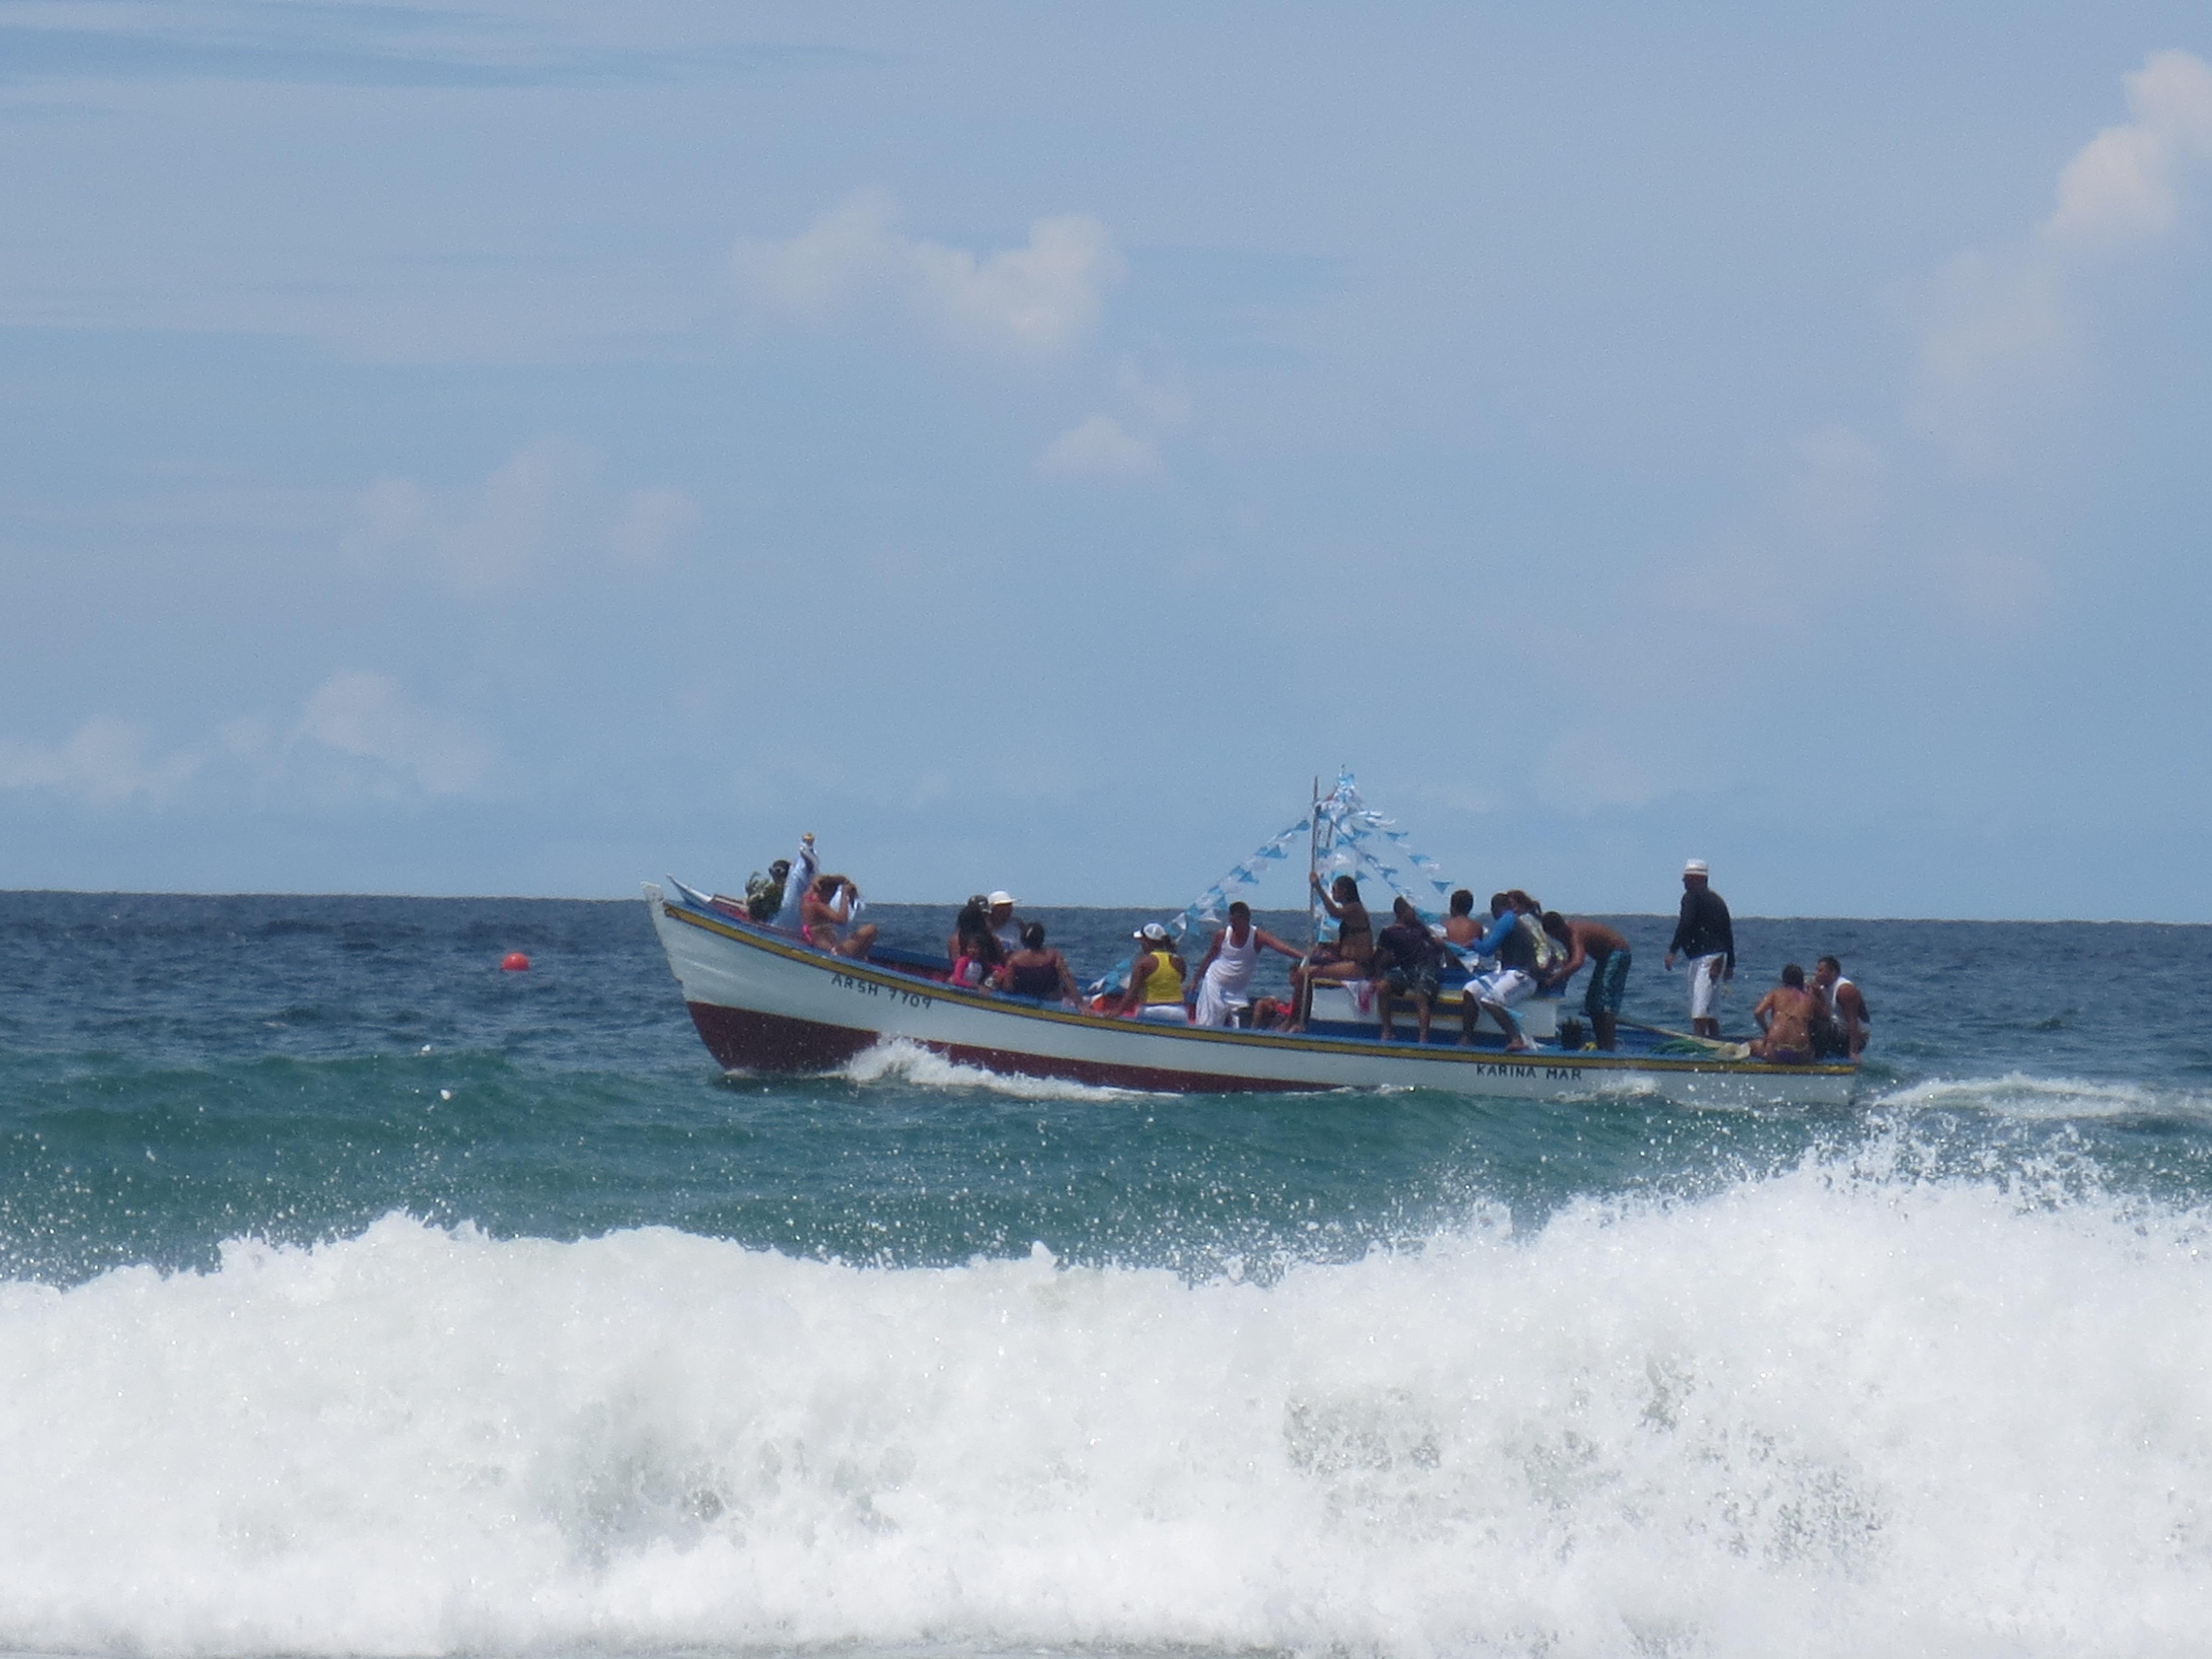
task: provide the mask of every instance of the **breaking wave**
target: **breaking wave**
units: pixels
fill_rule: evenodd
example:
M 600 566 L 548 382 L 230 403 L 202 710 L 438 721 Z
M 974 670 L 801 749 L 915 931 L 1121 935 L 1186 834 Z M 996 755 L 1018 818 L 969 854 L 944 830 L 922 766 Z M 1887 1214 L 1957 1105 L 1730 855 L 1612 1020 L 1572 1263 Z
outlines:
M 895 1038 L 877 1042 L 846 1063 L 837 1073 L 853 1082 L 872 1084 L 889 1080 L 940 1090 L 983 1090 L 1022 1098 L 1042 1100 L 1106 1100 L 1142 1098 L 1139 1091 L 1083 1084 L 1069 1080 L 1006 1073 L 952 1061 L 915 1042 Z
M 1267 1285 L 1028 1258 L 900 1270 L 802 1260 L 658 1228 L 566 1243 L 436 1228 L 400 1214 L 312 1249 L 234 1241 L 207 1273 L 126 1268 L 66 1290 L 21 1281 L 0 1288 L 0 1644 L 75 1651 L 413 1654 L 554 1647 L 1162 1647 L 1388 1654 L 2185 1653 L 2212 1620 L 2212 1261 L 2202 1212 L 2075 1190 L 2056 1203 L 1994 1182 L 1913 1176 L 1877 1147 L 1684 1200 L 1573 1204 L 1527 1234 L 1475 1225 L 1350 1263 L 1298 1263 Z

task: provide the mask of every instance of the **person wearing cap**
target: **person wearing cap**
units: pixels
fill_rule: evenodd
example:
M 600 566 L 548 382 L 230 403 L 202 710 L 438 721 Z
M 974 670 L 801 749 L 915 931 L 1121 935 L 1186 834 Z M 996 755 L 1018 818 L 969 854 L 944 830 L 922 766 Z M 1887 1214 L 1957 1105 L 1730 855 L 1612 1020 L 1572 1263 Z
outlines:
M 1725 901 L 1709 886 L 1709 866 L 1705 860 L 1692 859 L 1686 863 L 1682 877 L 1684 890 L 1677 926 L 1663 963 L 1671 971 L 1677 954 L 1688 957 L 1692 1033 L 1709 1038 L 1719 1038 L 1721 1032 L 1717 1011 L 1719 984 L 1734 977 L 1735 955 L 1730 913 Z
M 1009 956 L 1023 948 L 1023 924 L 1014 915 L 1015 898 L 1009 892 L 1000 889 L 990 893 L 987 899 L 989 929 L 1005 953 Z
M 1157 922 L 1147 923 L 1133 936 L 1140 948 L 1130 968 L 1128 983 L 1119 1013 L 1125 1018 L 1164 1018 L 1171 1012 L 1181 1018 L 1187 968 L 1183 958 L 1172 949 L 1165 926 Z

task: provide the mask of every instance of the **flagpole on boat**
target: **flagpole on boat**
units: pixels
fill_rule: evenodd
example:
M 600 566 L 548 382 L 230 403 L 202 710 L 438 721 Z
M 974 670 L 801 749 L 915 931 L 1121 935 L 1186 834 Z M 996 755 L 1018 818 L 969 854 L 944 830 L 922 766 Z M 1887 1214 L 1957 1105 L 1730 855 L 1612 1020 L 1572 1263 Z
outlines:
M 1313 778 L 1310 817 L 1309 912 L 1309 957 L 1318 945 L 1319 908 L 1315 880 L 1318 871 L 1318 845 L 1320 824 L 1318 778 L 1316 774 Z

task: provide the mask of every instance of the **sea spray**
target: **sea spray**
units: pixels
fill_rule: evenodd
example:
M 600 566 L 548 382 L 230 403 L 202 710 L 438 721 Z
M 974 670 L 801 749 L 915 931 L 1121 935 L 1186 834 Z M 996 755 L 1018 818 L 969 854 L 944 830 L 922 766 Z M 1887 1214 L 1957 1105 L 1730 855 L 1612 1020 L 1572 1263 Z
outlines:
M 0 1294 L 0 1640 L 9 1646 L 178 1652 L 420 1653 L 560 1645 L 1257 1647 L 1402 1653 L 2184 1652 L 2212 1619 L 2212 1276 L 2196 1210 L 1914 1172 L 1895 1141 L 1675 1201 L 1578 1200 L 1531 1231 L 1467 1227 L 1355 1261 L 1296 1264 L 1268 1285 L 1018 1257 L 936 1269 L 853 1267 L 648 1228 L 566 1244 L 434 1228 L 400 1215 L 313 1249 L 234 1243 L 208 1273 L 120 1270 L 68 1290 L 16 1284 Z

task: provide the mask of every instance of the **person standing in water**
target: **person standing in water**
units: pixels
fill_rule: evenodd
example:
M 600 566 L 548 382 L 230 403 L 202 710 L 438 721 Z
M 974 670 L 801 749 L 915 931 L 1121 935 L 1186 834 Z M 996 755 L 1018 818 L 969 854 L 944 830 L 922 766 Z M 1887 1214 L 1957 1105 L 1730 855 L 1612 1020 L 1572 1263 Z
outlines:
M 1735 955 L 1730 914 L 1725 901 L 1709 886 L 1709 866 L 1705 860 L 1692 859 L 1686 863 L 1682 877 L 1684 890 L 1676 929 L 1662 963 L 1671 972 L 1677 954 L 1688 957 L 1692 1033 L 1711 1039 L 1721 1036 L 1717 1011 L 1718 987 L 1734 976 Z

